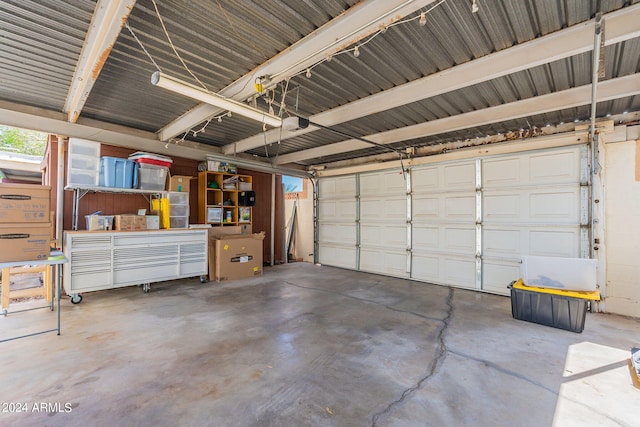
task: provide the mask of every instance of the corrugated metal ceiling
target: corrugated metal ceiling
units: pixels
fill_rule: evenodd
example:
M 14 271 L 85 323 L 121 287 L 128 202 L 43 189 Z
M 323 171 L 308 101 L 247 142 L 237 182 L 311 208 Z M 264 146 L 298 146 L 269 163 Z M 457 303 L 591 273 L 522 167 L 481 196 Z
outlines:
M 469 0 L 446 0 L 426 15 L 426 26 L 418 25 L 419 10 L 406 17 L 414 21 L 390 27 L 370 40 L 361 39 L 358 58 L 349 51 L 338 54 L 312 68 L 310 78 L 303 72 L 289 80 L 285 101 L 289 114 L 311 116 L 540 37 L 591 20 L 597 11 L 605 13 L 639 4 L 640 0 L 527 0 L 519 1 L 481 0 L 479 13 L 472 13 Z M 367 7 L 375 1 L 271 0 L 257 1 L 157 0 L 158 10 L 174 45 L 191 70 L 212 93 L 223 90 L 324 25 L 354 7 Z M 0 100 L 61 112 L 96 2 L 85 0 L 70 3 L 63 1 L 7 0 L 0 3 L 1 43 L 0 48 Z M 360 137 L 590 84 L 591 78 L 591 52 L 580 54 L 336 125 L 336 129 Z M 198 102 L 150 85 L 150 76 L 157 69 L 128 28 L 123 28 L 88 98 L 80 117 L 155 132 L 196 106 Z M 163 73 L 195 83 L 171 48 L 151 0 L 138 0 L 127 23 Z M 420 146 L 517 129 L 525 123 L 539 127 L 589 117 L 588 106 L 497 122 L 486 126 L 397 142 L 393 147 Z M 176 137 L 221 147 L 261 133 L 263 125 L 235 115 L 201 123 Z M 247 150 L 253 156 L 269 158 L 342 141 L 344 137 L 322 130 Z M 640 72 L 640 38 L 635 38 L 605 47 L 606 80 Z M 638 95 L 598 103 L 599 116 L 639 109 Z M 384 148 L 373 148 L 300 161 L 304 165 L 332 162 L 385 152 Z M 277 114 L 285 86 L 282 82 L 271 94 Z M 257 106 L 266 109 L 265 101 L 260 99 Z

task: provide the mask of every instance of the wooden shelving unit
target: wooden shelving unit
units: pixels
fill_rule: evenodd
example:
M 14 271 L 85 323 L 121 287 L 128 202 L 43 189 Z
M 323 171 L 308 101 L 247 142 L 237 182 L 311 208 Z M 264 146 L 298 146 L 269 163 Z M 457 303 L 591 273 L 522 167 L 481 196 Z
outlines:
M 233 226 L 247 224 L 251 224 L 252 220 L 252 208 L 239 204 L 240 199 L 238 194 L 245 190 L 244 186 L 252 184 L 252 177 L 248 175 L 244 175 L 221 172 L 201 171 L 198 177 L 198 213 L 199 223 L 206 224 L 211 224 L 214 226 Z M 218 222 L 216 213 L 220 211 L 219 220 Z

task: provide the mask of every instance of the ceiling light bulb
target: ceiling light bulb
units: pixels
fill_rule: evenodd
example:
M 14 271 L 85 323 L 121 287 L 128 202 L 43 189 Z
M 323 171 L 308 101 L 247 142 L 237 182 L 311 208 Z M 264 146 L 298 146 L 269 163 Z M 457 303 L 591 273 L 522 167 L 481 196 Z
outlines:
M 309 78 L 311 77 L 311 70 L 309 67 L 306 71 L 306 77 Z
M 356 46 L 353 53 L 355 57 L 359 57 L 360 53 L 359 50 L 359 46 Z
M 328 62 L 331 62 L 333 56 L 330 54 L 328 54 L 326 58 L 327 63 Z
M 232 117 L 232 114 L 230 110 L 228 113 L 227 111 L 227 116 L 230 117 Z
M 479 6 L 477 4 L 477 0 L 473 0 L 472 5 L 472 13 L 477 13 L 479 10 Z
M 419 25 L 421 26 L 425 26 L 426 24 L 426 16 L 425 12 L 421 12 L 419 20 Z
M 220 124 L 222 121 L 222 116 L 219 116 L 217 119 L 217 120 Z

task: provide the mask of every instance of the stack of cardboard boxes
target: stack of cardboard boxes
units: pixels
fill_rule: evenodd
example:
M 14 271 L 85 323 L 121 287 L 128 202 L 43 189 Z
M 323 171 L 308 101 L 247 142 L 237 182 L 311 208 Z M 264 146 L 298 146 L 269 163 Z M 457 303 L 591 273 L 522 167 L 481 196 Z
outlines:
M 49 257 L 52 232 L 50 210 L 50 187 L 46 186 L 26 184 L 0 184 L 0 262 L 44 260 Z

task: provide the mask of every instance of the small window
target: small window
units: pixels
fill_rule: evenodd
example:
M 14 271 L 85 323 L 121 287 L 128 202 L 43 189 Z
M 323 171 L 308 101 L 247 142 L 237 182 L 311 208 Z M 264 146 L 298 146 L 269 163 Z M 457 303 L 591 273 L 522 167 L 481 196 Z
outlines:
M 284 187 L 284 193 L 299 193 L 304 191 L 304 183 L 302 178 L 295 177 L 289 176 L 282 176 L 282 180 Z
M 307 194 L 306 190 L 307 186 L 307 180 L 302 178 L 282 175 L 282 181 L 284 189 L 284 193 L 285 199 L 289 200 L 300 199 L 307 199 Z

